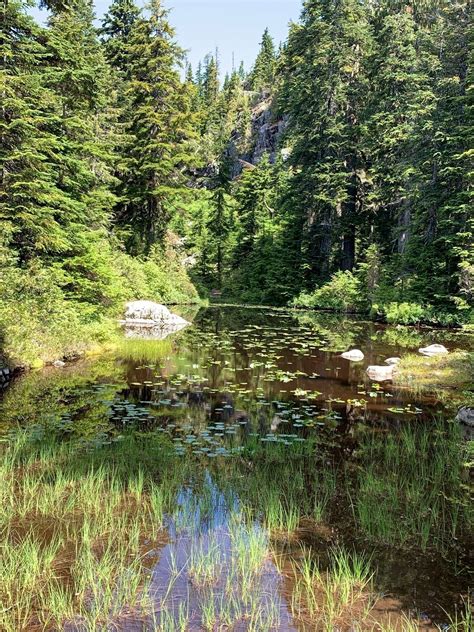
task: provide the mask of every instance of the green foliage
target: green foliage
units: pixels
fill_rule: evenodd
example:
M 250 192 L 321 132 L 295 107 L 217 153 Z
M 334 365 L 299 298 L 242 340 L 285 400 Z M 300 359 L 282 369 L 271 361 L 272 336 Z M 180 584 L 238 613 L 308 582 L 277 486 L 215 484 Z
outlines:
M 418 325 L 422 323 L 447 327 L 461 325 L 469 322 L 472 317 L 472 312 L 451 312 L 441 311 L 431 305 L 421 305 L 417 303 L 401 302 L 391 302 L 383 305 L 373 304 L 371 311 L 372 315 L 387 322 L 392 324 L 413 325 Z
M 292 306 L 299 307 L 330 309 L 335 311 L 344 312 L 359 311 L 363 301 L 361 297 L 361 287 L 359 279 L 349 271 L 339 271 L 334 274 L 329 282 L 316 289 L 311 293 L 302 293 L 292 301 Z
M 249 76 L 248 81 L 251 90 L 258 92 L 271 89 L 275 76 L 277 61 L 277 57 L 274 42 L 267 28 L 264 32 L 260 45 L 260 49 L 253 68 Z
M 152 0 L 148 7 L 149 17 L 142 16 L 133 22 L 125 51 L 126 76 L 125 87 L 127 106 L 124 115 L 127 140 L 123 156 L 120 162 L 120 184 L 118 188 L 119 201 L 116 211 L 118 222 L 131 229 L 126 240 L 130 253 L 148 253 L 152 245 L 163 240 L 172 212 L 173 205 L 183 194 L 184 183 L 183 170 L 192 164 L 193 160 L 190 143 L 193 133 L 191 122 L 190 100 L 186 85 L 181 82 L 177 66 L 182 56 L 182 52 L 173 40 L 174 32 L 167 20 L 167 12 L 162 8 L 160 0 Z

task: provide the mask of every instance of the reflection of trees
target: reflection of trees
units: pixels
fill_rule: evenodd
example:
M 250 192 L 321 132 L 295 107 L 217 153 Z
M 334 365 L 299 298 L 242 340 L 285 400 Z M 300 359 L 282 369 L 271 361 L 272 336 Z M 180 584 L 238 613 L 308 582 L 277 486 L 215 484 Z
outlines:
M 337 315 L 332 315 L 313 312 L 295 312 L 294 317 L 300 325 L 310 327 L 322 337 L 326 342 L 324 348 L 333 352 L 342 352 L 353 346 L 365 328 L 370 327 L 370 323 L 354 321 Z
M 6 430 L 11 426 L 24 426 L 34 424 L 63 430 L 65 433 L 83 436 L 93 436 L 110 428 L 110 403 L 126 385 L 123 379 L 123 369 L 110 358 L 97 361 L 85 361 L 60 369 L 52 368 L 26 374 L 16 381 L 5 394 L 0 406 L 1 422 L 0 429 Z

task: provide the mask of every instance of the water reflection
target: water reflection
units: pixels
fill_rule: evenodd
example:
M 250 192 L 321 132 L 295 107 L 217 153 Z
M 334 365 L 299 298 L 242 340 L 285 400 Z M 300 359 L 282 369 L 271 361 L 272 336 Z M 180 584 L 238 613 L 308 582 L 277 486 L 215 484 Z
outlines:
M 29 428 L 30 439 L 39 442 L 52 433 L 61 440 L 76 441 L 82 450 L 120 449 L 121 442 L 131 437 L 144 442 L 159 440 L 171 455 L 170 467 L 187 476 L 166 524 L 171 539 L 154 559 L 151 594 L 166 618 L 183 616 L 183 594 L 193 626 L 202 624 L 202 586 L 178 571 L 196 554 L 196 540 L 204 557 L 211 550 L 219 550 L 223 569 L 204 597 L 208 613 L 220 609 L 231 566 L 233 520 L 245 507 L 247 527 L 263 525 L 275 536 L 293 523 L 296 545 L 292 548 L 283 537 L 290 567 L 304 544 L 312 547 L 316 559 L 324 559 L 329 548 L 340 543 L 363 554 L 371 553 L 378 570 L 377 589 L 388 593 L 407 610 L 419 609 L 443 621 L 443 609 L 450 610 L 468 584 L 468 556 L 472 546 L 472 514 L 467 497 L 467 456 L 459 431 L 446 413 L 447 398 L 387 383 L 375 384 L 366 376 L 366 367 L 437 341 L 451 349 L 468 346 L 462 335 L 382 326 L 369 323 L 303 313 L 211 308 L 198 313 L 192 326 L 164 340 L 129 338 L 115 354 L 63 368 L 51 368 L 19 378 L 7 391 L 0 405 L 0 432 L 20 426 Z M 275 629 L 293 630 L 289 610 L 292 583 L 283 580 L 269 555 L 255 579 L 254 607 L 275 620 Z M 339 357 L 348 348 L 360 348 L 366 357 L 360 364 Z M 231 613 L 252 605 L 239 602 L 240 587 L 233 597 Z

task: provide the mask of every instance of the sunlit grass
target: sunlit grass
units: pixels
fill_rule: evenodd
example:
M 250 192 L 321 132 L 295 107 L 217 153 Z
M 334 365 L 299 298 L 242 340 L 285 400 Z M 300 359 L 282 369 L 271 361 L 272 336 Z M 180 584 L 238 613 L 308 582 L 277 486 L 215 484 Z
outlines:
M 98 630 L 132 610 L 139 616 L 152 610 L 148 594 L 149 573 L 143 563 L 143 557 L 151 545 L 144 546 L 145 536 L 163 539 L 163 495 L 157 484 L 146 486 L 143 470 L 139 469 L 124 477 L 125 469 L 111 463 L 107 466 L 93 464 L 93 457 L 83 454 L 83 463 L 73 463 L 78 454 L 66 444 L 40 447 L 28 444 L 27 435 L 21 432 L 17 437 L 2 444 L 2 464 L 0 468 L 1 507 L 0 512 L 0 601 L 5 607 L 0 608 L 0 630 L 7 632 L 23 632 L 38 624 L 44 629 L 50 628 L 59 629 L 66 621 L 79 620 L 85 622 L 88 630 Z M 125 443 L 119 447 L 125 460 L 132 446 Z
M 121 358 L 139 363 L 153 363 L 155 364 L 171 354 L 173 347 L 173 343 L 169 340 L 151 340 L 136 338 L 131 339 L 121 338 L 116 349 L 116 354 Z
M 355 553 L 351 553 L 342 548 L 336 548 L 330 551 L 328 568 L 322 570 L 310 549 L 302 549 L 302 554 L 299 561 L 293 563 L 294 585 L 291 604 L 293 613 L 296 618 L 303 620 L 317 621 L 323 630 L 333 630 L 338 622 L 349 619 L 365 619 L 370 609 L 370 602 L 372 598 L 372 584 L 373 576 L 370 560 Z

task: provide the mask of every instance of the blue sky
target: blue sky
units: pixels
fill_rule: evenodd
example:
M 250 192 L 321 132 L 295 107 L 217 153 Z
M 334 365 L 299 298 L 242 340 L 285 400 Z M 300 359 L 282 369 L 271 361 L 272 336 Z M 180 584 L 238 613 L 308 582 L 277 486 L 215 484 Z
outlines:
M 263 30 L 268 27 L 277 44 L 286 39 L 290 20 L 297 21 L 301 10 L 302 0 L 164 0 L 165 7 L 172 9 L 169 19 L 177 32 L 177 39 L 182 47 L 189 50 L 188 56 L 193 66 L 208 53 L 218 48 L 223 74 L 232 68 L 232 53 L 235 53 L 236 66 L 242 59 L 248 71 L 254 61 Z M 96 11 L 99 18 L 107 9 L 111 0 L 95 0 Z M 142 0 L 138 0 L 138 4 L 143 4 Z

